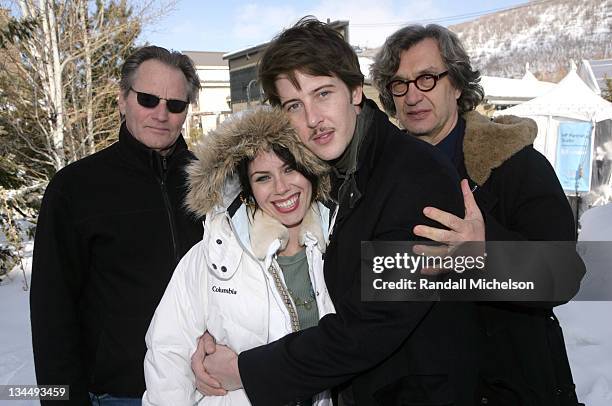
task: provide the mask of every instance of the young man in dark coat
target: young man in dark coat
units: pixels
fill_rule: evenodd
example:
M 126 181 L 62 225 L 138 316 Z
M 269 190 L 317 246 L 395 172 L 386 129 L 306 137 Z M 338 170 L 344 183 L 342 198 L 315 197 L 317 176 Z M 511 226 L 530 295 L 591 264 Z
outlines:
M 143 363 L 146 350 L 144 337 L 153 314 L 178 261 L 202 236 L 202 222 L 188 215 L 183 206 L 186 184 L 185 166 L 193 159 L 180 132 L 186 117 L 188 104 L 198 96 L 199 82 L 193 63 L 184 55 L 154 46 L 140 48 L 124 62 L 120 84 L 119 105 L 123 119 L 118 142 L 105 149 L 65 167 L 55 175 L 46 190 L 37 225 L 33 263 L 30 303 L 33 346 L 38 385 L 69 385 L 71 405 L 139 405 L 145 389 Z
M 463 208 L 458 178 L 450 163 L 430 145 L 400 132 L 372 102 L 364 98 L 362 90 L 363 79 L 355 53 L 338 32 L 315 20 L 306 19 L 281 34 L 271 42 L 261 60 L 260 82 L 270 102 L 286 111 L 302 142 L 318 156 L 333 166 L 333 195 L 338 209 L 325 257 L 325 279 L 337 312 L 321 319 L 318 326 L 289 335 L 271 344 L 243 352 L 238 356 L 222 345 L 203 362 L 206 370 L 229 390 L 243 385 L 253 405 L 284 405 L 291 402 L 307 404 L 316 392 L 351 381 L 352 385 L 342 392 L 343 401 L 353 398 L 356 405 L 450 404 L 472 406 L 477 377 L 477 333 L 476 311 L 474 303 L 408 302 L 365 302 L 361 300 L 360 254 L 362 241 L 385 240 L 391 241 L 416 239 L 411 230 L 418 224 L 438 225 L 422 215 L 424 206 L 434 204 L 460 216 Z M 215 385 L 214 380 L 200 377 L 206 384 Z
M 463 179 L 463 187 L 466 198 L 465 217 L 447 213 L 432 205 L 425 209 L 425 215 L 445 225 L 450 229 L 441 229 L 418 225 L 414 234 L 440 242 L 529 240 L 536 241 L 575 241 L 574 219 L 570 207 L 554 171 L 544 156 L 535 150 L 532 144 L 537 134 L 537 126 L 532 120 L 509 116 L 493 121 L 473 111 L 483 98 L 479 72 L 472 68 L 468 57 L 456 35 L 444 27 L 412 25 L 401 29 L 389 37 L 377 56 L 371 69 L 374 83 L 380 93 L 380 99 L 387 113 L 396 117 L 407 132 L 434 145 L 448 156 Z M 577 405 L 577 400 L 561 329 L 550 305 L 526 302 L 521 304 L 482 302 L 478 307 L 484 332 L 482 360 L 477 403 L 493 405 L 539 405 L 546 406 Z M 576 292 L 585 269 L 576 253 L 564 253 L 577 265 L 564 268 Z

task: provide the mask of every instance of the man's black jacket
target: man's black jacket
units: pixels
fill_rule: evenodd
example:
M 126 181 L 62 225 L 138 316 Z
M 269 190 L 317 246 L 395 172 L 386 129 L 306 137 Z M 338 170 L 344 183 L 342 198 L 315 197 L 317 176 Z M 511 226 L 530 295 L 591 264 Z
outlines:
M 401 133 L 372 102 L 366 101 L 376 112 L 361 148 L 356 175 L 356 183 L 361 196 L 347 194 L 345 199 L 339 202 L 339 210 L 325 258 L 325 279 L 337 313 L 323 317 L 318 326 L 289 335 L 273 343 L 241 353 L 239 357 L 239 365 L 242 382 L 253 405 L 282 405 L 294 400 L 307 397 L 353 378 L 353 389 L 357 405 L 452 404 L 456 406 L 472 405 L 476 386 L 478 333 L 475 305 L 471 303 L 395 302 L 361 302 L 360 255 L 361 241 L 381 240 L 396 241 L 414 240 L 413 227 L 419 224 L 433 224 L 422 213 L 423 208 L 430 205 L 463 216 L 463 201 L 456 172 L 449 162 L 430 145 Z
M 462 176 L 469 178 L 473 185 L 477 185 L 474 196 L 485 219 L 487 241 L 535 241 L 534 250 L 543 247 L 543 241 L 574 241 L 576 236 L 572 211 L 554 170 L 546 158 L 533 148 L 532 144 L 537 134 L 537 125 L 532 120 L 504 115 L 493 122 L 474 111 L 463 115 L 466 124 L 463 145 L 463 160 L 467 167 Z M 496 302 L 483 302 L 478 305 L 483 334 L 478 401 L 496 405 L 528 405 L 569 406 L 578 404 L 561 328 L 552 308 L 553 303 L 539 302 L 512 303 Z M 575 294 L 586 269 L 572 245 L 563 244 L 555 257 L 563 259 L 563 266 L 554 269 L 556 274 L 550 283 L 561 282 Z
M 202 236 L 202 225 L 200 220 L 188 215 L 183 206 L 186 184 L 185 166 L 192 158 L 182 137 L 178 139 L 173 153 L 167 159 L 147 148 L 132 137 L 124 125 L 121 130 L 118 142 L 99 152 L 67 166 L 55 175 L 46 190 L 37 225 L 33 263 L 30 303 L 34 356 L 38 384 L 70 384 L 70 404 L 89 404 L 88 392 L 112 394 L 116 396 L 140 397 L 144 391 L 143 361 L 146 349 L 144 337 L 152 316 L 178 261 Z

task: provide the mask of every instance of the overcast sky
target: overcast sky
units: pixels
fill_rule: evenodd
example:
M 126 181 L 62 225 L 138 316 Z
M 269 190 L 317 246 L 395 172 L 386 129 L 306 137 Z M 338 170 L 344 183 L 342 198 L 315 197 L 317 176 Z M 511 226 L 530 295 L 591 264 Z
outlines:
M 285 1 L 270 0 L 248 1 L 226 0 L 211 1 L 179 0 L 174 11 L 146 30 L 140 38 L 140 42 L 147 42 L 176 50 L 207 51 L 220 51 L 229 52 L 266 42 L 282 29 L 290 26 L 304 15 L 313 15 L 322 20 L 349 20 L 350 42 L 354 45 L 373 47 L 381 45 L 386 37 L 406 23 L 427 23 L 434 22 L 445 26 L 472 19 L 484 13 L 525 4 L 526 0 L 397 0 L 343 0 Z

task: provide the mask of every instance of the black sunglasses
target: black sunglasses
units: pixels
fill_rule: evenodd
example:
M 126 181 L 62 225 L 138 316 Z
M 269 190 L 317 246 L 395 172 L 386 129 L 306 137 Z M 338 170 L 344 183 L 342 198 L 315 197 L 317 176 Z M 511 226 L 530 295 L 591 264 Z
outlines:
M 181 113 L 185 110 L 189 103 L 185 101 L 174 99 L 167 99 L 143 92 L 139 92 L 130 87 L 129 90 L 134 92 L 137 96 L 137 101 L 140 106 L 147 108 L 155 108 L 160 102 L 160 100 L 165 100 L 168 111 L 176 114 Z
M 414 83 L 417 89 L 423 92 L 427 92 L 433 90 L 439 80 L 448 74 L 448 70 L 437 74 L 424 74 L 419 76 L 413 80 L 396 79 L 390 82 L 386 87 L 393 95 L 393 96 L 400 97 L 404 96 L 408 91 L 410 83 Z

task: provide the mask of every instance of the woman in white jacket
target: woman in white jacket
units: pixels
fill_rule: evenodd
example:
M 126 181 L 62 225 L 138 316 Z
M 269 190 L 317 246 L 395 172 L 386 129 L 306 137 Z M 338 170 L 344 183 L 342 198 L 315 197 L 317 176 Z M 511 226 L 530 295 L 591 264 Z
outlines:
M 192 248 L 180 262 L 155 313 L 146 336 L 147 352 L 144 365 L 147 390 L 143 397 L 143 405 L 250 405 L 244 390 L 231 391 L 225 396 L 203 398 L 195 388 L 195 379 L 190 366 L 190 358 L 196 347 L 198 337 L 206 330 L 216 338 L 217 342 L 229 346 L 237 353 L 275 340 L 289 333 L 315 324 L 320 317 L 335 310 L 324 283 L 322 257 L 326 244 L 329 211 L 316 200 L 326 198 L 329 188 L 327 167 L 300 143 L 283 112 L 267 108 L 260 108 L 225 122 L 216 130 L 206 136 L 196 151 L 197 160 L 188 167 L 190 181 L 187 202 L 189 209 L 199 215 L 206 215 L 203 240 Z M 309 399 L 302 399 L 303 404 L 332 405 L 327 391 Z

